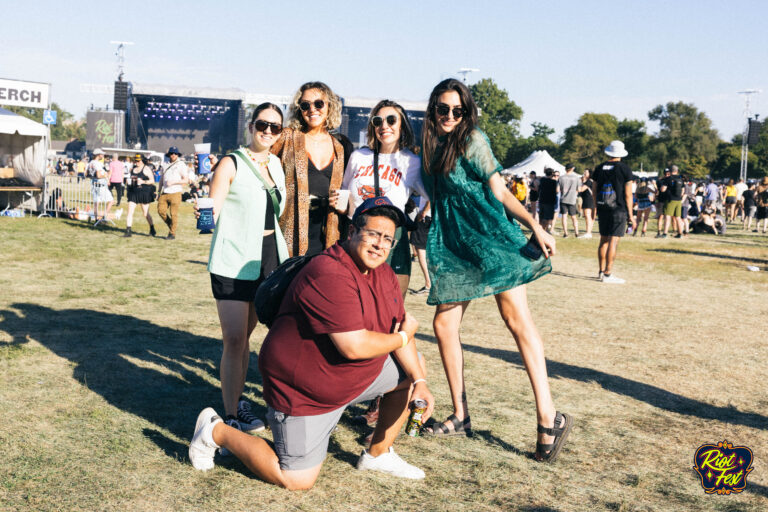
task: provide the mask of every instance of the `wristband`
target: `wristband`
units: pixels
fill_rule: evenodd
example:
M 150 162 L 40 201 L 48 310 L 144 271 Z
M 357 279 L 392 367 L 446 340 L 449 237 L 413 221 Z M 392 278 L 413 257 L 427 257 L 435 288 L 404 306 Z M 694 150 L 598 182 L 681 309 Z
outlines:
M 426 383 L 427 382 L 426 379 L 422 378 L 418 379 L 417 378 L 414 382 L 413 380 L 413 385 L 418 384 L 416 383 L 422 382 Z
M 406 332 L 401 330 L 397 332 L 399 333 L 403 340 L 401 348 L 405 348 L 407 346 L 408 342 L 408 336 Z

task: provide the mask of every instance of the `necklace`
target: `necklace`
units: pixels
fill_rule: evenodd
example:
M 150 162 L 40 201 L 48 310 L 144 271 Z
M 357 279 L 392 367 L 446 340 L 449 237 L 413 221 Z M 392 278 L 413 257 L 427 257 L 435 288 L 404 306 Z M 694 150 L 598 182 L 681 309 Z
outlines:
M 268 156 L 266 159 L 262 160 L 258 160 L 256 154 L 255 154 L 247 147 L 245 147 L 245 150 L 251 161 L 260 166 L 261 167 L 266 168 L 269 161 L 269 160 Z

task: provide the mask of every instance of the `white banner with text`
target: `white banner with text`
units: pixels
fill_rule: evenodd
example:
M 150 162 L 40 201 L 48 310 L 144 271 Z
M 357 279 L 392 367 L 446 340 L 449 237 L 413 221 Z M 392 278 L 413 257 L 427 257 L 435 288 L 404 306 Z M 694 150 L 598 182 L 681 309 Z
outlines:
M 48 108 L 49 104 L 50 85 L 45 83 L 31 82 L 0 78 L 0 105 L 6 105 L 37 108 Z

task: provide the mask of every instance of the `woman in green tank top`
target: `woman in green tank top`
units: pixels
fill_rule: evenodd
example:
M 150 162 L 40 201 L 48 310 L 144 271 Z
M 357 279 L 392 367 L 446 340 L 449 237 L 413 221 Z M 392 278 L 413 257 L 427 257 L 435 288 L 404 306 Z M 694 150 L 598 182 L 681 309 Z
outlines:
M 507 188 L 499 172 L 502 168 L 493 155 L 487 137 L 476 128 L 478 111 L 469 89 L 456 79 L 448 79 L 438 84 L 431 94 L 424 120 L 423 139 L 424 183 L 430 196 L 433 219 L 427 242 L 428 267 L 432 284 L 427 302 L 437 306 L 433 323 L 453 402 L 454 412 L 443 424 L 435 423 L 430 430 L 434 436 L 461 435 L 472 434 L 464 381 L 462 348 L 459 333 L 462 319 L 471 299 L 494 295 L 502 318 L 514 337 L 533 388 L 536 404 L 539 435 L 536 452 L 537 461 L 550 461 L 556 458 L 571 428 L 571 416 L 556 411 L 551 397 L 542 342 L 528 307 L 525 284 L 549 272 L 551 268 L 548 256 L 555 254 L 555 241 L 535 220 Z M 517 221 L 531 229 L 546 258 L 528 259 L 520 251 L 527 243 Z M 507 220 L 507 214 L 517 220 Z
M 288 257 L 286 244 L 277 221 L 285 205 L 285 178 L 279 159 L 269 152 L 282 130 L 283 116 L 278 106 L 264 102 L 256 108 L 248 125 L 251 141 L 248 147 L 242 148 L 223 158 L 216 166 L 210 190 L 216 227 L 212 238 L 208 268 L 222 331 L 223 351 L 220 368 L 222 394 L 227 424 L 246 432 L 264 429 L 264 423 L 252 413 L 248 402 L 241 397 L 244 387 L 250 356 L 249 338 L 258 321 L 253 302 L 257 287 L 274 268 Z

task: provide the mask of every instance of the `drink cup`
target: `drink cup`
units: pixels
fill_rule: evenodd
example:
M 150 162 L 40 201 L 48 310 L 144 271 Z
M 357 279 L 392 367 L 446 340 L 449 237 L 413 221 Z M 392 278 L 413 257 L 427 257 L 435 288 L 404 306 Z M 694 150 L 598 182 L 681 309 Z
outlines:
M 197 201 L 199 216 L 197 222 L 197 228 L 202 233 L 210 233 L 215 227 L 213 211 L 213 199 L 209 198 L 199 198 Z
M 209 157 L 211 144 L 209 143 L 199 143 L 194 145 L 195 150 L 198 160 L 198 174 L 202 175 L 211 173 L 211 165 Z
M 349 190 L 337 190 L 338 196 L 336 207 L 337 210 L 341 211 L 345 211 L 347 210 L 350 192 Z

